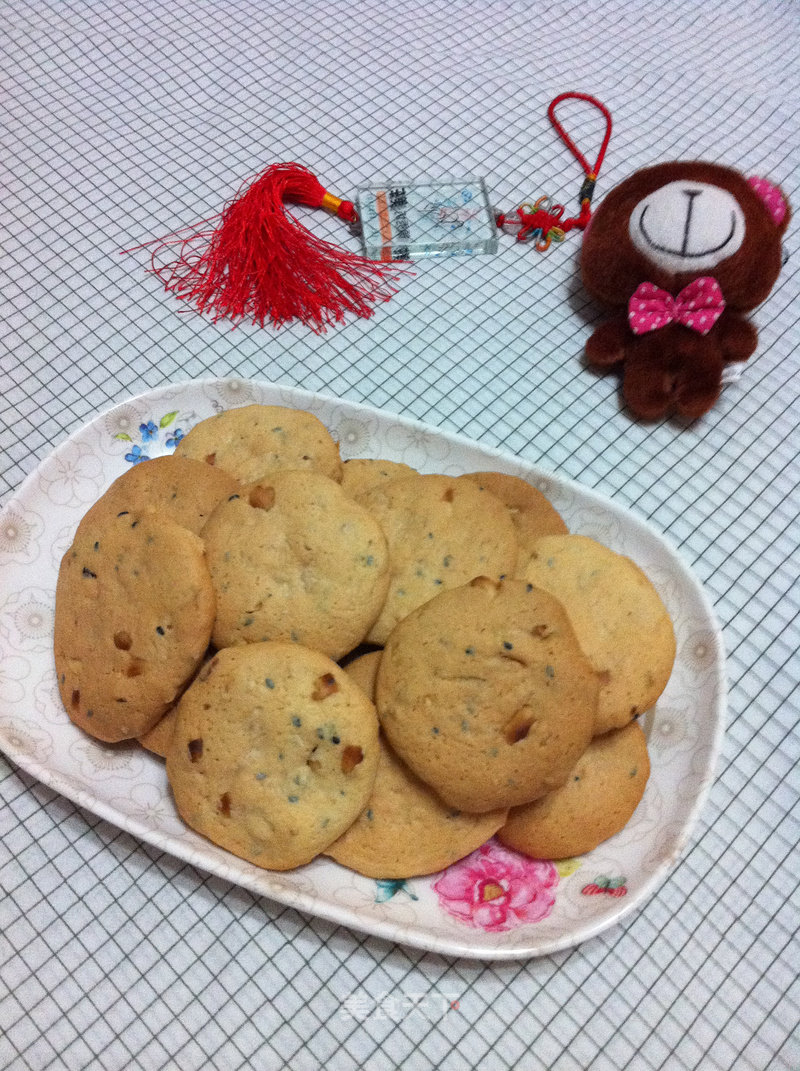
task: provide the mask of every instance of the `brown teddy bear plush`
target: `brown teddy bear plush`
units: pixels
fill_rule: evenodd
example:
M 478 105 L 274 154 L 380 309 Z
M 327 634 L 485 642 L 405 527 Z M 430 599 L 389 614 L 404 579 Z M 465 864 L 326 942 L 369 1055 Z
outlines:
M 781 240 L 790 219 L 790 208 L 782 191 L 762 178 L 748 179 L 731 168 L 704 162 L 669 162 L 638 171 L 612 190 L 597 208 L 585 232 L 581 254 L 581 274 L 586 290 L 594 297 L 618 310 L 613 318 L 599 326 L 588 339 L 585 352 L 590 365 L 603 368 L 623 365 L 623 396 L 630 410 L 639 417 L 653 420 L 672 412 L 695 419 L 710 409 L 719 396 L 727 364 L 746 361 L 757 348 L 757 330 L 745 315 L 766 299 L 778 277 L 782 265 Z

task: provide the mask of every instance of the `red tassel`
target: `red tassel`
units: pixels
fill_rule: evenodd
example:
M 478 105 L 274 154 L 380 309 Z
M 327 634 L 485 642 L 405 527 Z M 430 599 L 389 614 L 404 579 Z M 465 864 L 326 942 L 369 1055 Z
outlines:
M 151 271 L 161 279 L 167 290 L 217 321 L 226 317 L 237 324 L 246 319 L 261 327 L 268 321 L 277 328 L 297 318 L 316 332 L 324 332 L 331 323 L 343 321 L 347 313 L 370 318 L 377 300 L 388 300 L 397 290 L 396 282 L 403 269 L 367 259 L 316 237 L 285 209 L 284 201 L 325 208 L 349 223 L 358 220 L 354 205 L 327 193 L 309 169 L 293 162 L 270 165 L 223 210 L 214 229 L 207 229 L 208 220 L 196 226 L 189 237 L 180 237 L 181 231 L 161 241 L 153 255 Z M 178 244 L 178 258 L 157 268 L 156 256 Z

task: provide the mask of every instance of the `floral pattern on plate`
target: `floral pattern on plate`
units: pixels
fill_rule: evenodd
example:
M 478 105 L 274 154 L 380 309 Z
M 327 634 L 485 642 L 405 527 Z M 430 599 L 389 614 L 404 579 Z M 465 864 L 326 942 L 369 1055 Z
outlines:
M 550 914 L 555 904 L 559 874 L 554 862 L 530 859 L 491 840 L 462 860 L 448 868 L 433 886 L 443 908 L 450 914 L 471 926 L 490 932 L 504 932 L 524 923 L 538 923 Z
M 149 418 L 141 422 L 134 434 L 138 438 L 139 442 L 126 430 L 120 430 L 114 433 L 113 438 L 132 445 L 124 456 L 124 460 L 132 465 L 148 460 L 162 452 L 159 448 L 162 444 L 169 450 L 174 450 L 186 433 L 181 427 L 174 425 L 179 412 L 173 411 L 165 414 L 157 420 Z

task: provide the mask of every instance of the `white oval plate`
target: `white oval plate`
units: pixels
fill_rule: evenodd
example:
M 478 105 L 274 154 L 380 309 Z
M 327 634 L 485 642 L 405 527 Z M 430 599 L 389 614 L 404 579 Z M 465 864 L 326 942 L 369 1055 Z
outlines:
M 416 422 L 359 405 L 264 383 L 229 379 L 181 383 L 151 391 L 101 414 L 62 443 L 25 482 L 0 513 L 0 746 L 16 764 L 76 803 L 161 850 L 259 894 L 342 925 L 411 946 L 450 955 L 499 960 L 531 957 L 570 947 L 606 929 L 647 900 L 682 851 L 710 786 L 723 730 L 725 699 L 724 656 L 719 627 L 704 592 L 675 552 L 651 528 L 611 500 L 512 457 Z M 402 461 L 422 471 L 452 474 L 495 469 L 523 477 L 538 486 L 557 507 L 572 531 L 589 535 L 634 559 L 652 579 L 670 611 L 677 636 L 677 660 L 666 691 L 645 720 L 653 770 L 642 802 L 625 830 L 582 858 L 565 863 L 533 862 L 493 842 L 440 875 L 401 882 L 377 882 L 357 875 L 324 858 L 287 874 L 262 870 L 223 851 L 185 827 L 176 814 L 161 761 L 135 744 L 105 745 L 86 736 L 69 721 L 58 696 L 52 653 L 54 597 L 58 567 L 82 515 L 116 477 L 138 458 L 171 452 L 180 433 L 219 410 L 253 402 L 288 406 L 313 411 L 340 442 L 343 457 L 374 457 Z

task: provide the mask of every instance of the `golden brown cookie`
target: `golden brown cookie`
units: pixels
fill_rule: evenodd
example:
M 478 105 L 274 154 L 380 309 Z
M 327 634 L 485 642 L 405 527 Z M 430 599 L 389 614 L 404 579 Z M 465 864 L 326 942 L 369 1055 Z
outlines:
M 498 472 L 477 472 L 467 474 L 461 478 L 473 481 L 502 501 L 508 510 L 515 527 L 519 546 L 519 552 L 515 576 L 524 577 L 524 570 L 536 540 L 547 535 L 566 534 L 568 530 L 566 523 L 544 494 L 521 478 Z
M 535 802 L 511 810 L 506 823 L 499 833 L 499 839 L 508 846 L 534 858 L 559 859 L 584 854 L 624 828 L 636 809 L 644 793 L 650 770 L 650 765 L 645 736 L 637 721 L 594 738 L 571 772 L 565 784 Z
M 632 718 L 653 706 L 667 684 L 674 661 L 676 648 L 673 627 L 667 610 L 650 580 L 632 560 L 584 535 L 549 536 L 539 541 L 525 570 L 525 579 L 555 595 L 565 607 L 579 641 L 601 679 L 601 688 L 595 734 L 626 725 Z
M 174 729 L 177 716 L 176 707 L 172 707 L 150 730 L 139 738 L 139 742 L 145 749 L 162 758 L 166 758 Z
M 250 483 L 273 471 L 288 469 L 306 469 L 319 472 L 338 482 L 341 478 L 341 462 L 338 445 L 322 423 L 310 413 L 286 407 L 258 405 L 254 404 L 221 412 L 196 424 L 176 447 L 175 455 L 194 458 L 227 471 L 242 483 Z
M 152 516 L 138 516 L 128 512 L 83 526 L 62 561 L 57 582 L 54 651 L 61 697 L 72 721 L 94 737 L 111 742 L 142 736 L 156 724 L 194 674 L 208 646 L 214 615 L 214 596 L 201 539 L 187 529 Z
M 376 519 L 344 493 L 339 484 L 317 473 L 297 470 L 276 472 L 223 501 L 213 513 L 202 532 L 218 606 L 212 639 L 216 648 L 268 640 L 291 640 L 320 651 L 337 660 L 361 642 L 383 606 L 389 580 L 389 560 L 385 537 Z
M 177 706 L 172 706 L 155 725 L 152 729 L 139 738 L 139 743 L 146 749 L 162 758 L 166 758 L 177 718 Z M 214 648 L 210 646 L 197 672 L 202 672 L 204 667 L 211 659 L 216 652 Z
M 357 500 L 365 492 L 376 485 L 380 485 L 389 480 L 407 476 L 414 475 L 415 471 L 412 467 L 400 462 L 386 460 L 357 458 L 347 460 L 343 463 L 341 484 L 346 493 Z
M 346 671 L 348 675 L 365 693 L 374 703 L 375 699 L 375 685 L 382 652 L 380 649 L 363 653 L 344 664 L 342 668 Z
M 390 744 L 408 766 L 452 807 L 479 812 L 530 802 L 563 783 L 591 738 L 596 713 L 598 686 L 596 676 L 579 646 L 566 615 L 557 600 L 521 580 L 495 581 L 480 577 L 465 586 L 445 592 L 418 608 L 395 628 L 383 651 L 377 676 L 376 697 L 380 720 Z
M 218 503 L 238 488 L 238 482 L 228 473 L 194 459 L 168 455 L 135 464 L 118 478 L 84 516 L 80 525 L 90 525 L 105 517 L 115 516 L 125 511 L 139 515 L 155 513 L 198 534 L 208 517 Z
M 373 704 L 337 665 L 320 653 L 292 643 L 262 643 L 218 651 L 181 698 L 166 767 L 179 814 L 188 825 L 231 853 L 267 869 L 286 870 L 305 864 L 329 847 L 361 813 L 372 789 L 378 762 L 378 723 Z
M 384 644 L 395 625 L 414 609 L 445 590 L 459 586 L 480 575 L 496 577 L 513 574 L 517 558 L 517 541 L 513 523 L 504 505 L 493 495 L 468 481 L 441 475 L 417 475 L 389 481 L 364 493 L 360 500 L 380 523 L 388 539 L 391 567 L 391 579 L 385 605 L 367 638 L 370 642 Z
M 358 819 L 325 853 L 341 864 L 368 877 L 396 879 L 434 873 L 467 855 L 487 840 L 503 825 L 508 813 L 505 808 L 482 814 L 472 814 L 449 807 L 400 760 L 382 735 L 377 775 L 370 798 Z M 369 696 L 374 697 L 374 686 L 382 652 L 376 651 L 359 656 L 346 666 L 346 672 Z
M 386 740 L 382 737 L 375 785 L 365 808 L 357 820 L 325 853 L 339 863 L 365 876 L 380 879 L 400 879 L 438 872 L 472 852 L 497 832 L 507 819 L 508 809 L 498 809 L 482 813 L 471 813 L 448 806 L 397 757 Z

